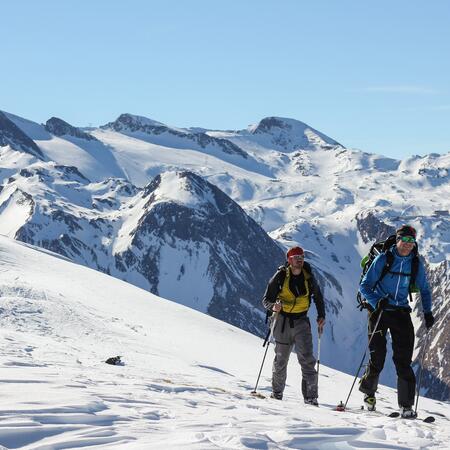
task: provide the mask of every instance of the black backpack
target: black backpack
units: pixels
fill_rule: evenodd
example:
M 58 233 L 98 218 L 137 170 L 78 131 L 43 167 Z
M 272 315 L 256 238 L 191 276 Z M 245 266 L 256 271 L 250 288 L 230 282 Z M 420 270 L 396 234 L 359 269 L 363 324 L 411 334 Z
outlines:
M 360 283 L 376 257 L 377 256 L 382 253 L 386 253 L 386 263 L 382 270 L 380 277 L 375 284 L 373 289 L 375 290 L 378 284 L 380 283 L 387 273 L 401 274 L 397 272 L 391 272 L 390 269 L 394 260 L 394 256 L 390 249 L 396 242 L 396 234 L 390 236 L 385 240 L 375 242 L 371 247 L 368 254 L 362 259 L 361 264 L 362 271 L 360 279 Z M 412 292 L 419 292 L 415 284 L 415 280 L 417 275 L 419 264 L 418 245 L 415 243 L 411 268 L 411 273 L 401 273 L 404 275 L 410 275 L 409 292 L 409 297 L 411 303 L 412 301 Z M 366 308 L 368 308 L 368 303 L 358 290 L 357 297 L 357 307 L 361 311 Z

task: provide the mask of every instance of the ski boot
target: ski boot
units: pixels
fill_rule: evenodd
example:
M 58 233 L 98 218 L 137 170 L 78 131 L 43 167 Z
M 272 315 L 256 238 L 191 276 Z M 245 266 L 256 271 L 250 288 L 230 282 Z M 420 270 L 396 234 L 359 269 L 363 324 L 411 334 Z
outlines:
M 417 416 L 414 410 L 410 406 L 406 406 L 404 407 L 400 407 L 400 414 L 402 418 L 411 419 L 415 419 Z
M 282 393 L 272 392 L 270 396 L 272 398 L 278 400 L 282 400 L 283 396 L 283 394 Z
M 364 404 L 366 407 L 368 411 L 375 411 L 376 409 L 376 401 L 375 394 L 365 394 L 364 397 Z
M 315 406 L 319 406 L 317 398 L 304 398 L 304 403 L 307 404 Z

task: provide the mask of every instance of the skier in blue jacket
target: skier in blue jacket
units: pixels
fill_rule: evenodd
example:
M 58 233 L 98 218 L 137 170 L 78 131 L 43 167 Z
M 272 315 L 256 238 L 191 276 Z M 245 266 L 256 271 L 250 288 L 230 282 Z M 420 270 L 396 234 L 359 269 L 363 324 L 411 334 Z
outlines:
M 359 390 L 365 394 L 364 402 L 369 410 L 374 410 L 376 402 L 375 395 L 378 384 L 379 375 L 384 366 L 386 354 L 386 334 L 389 329 L 392 338 L 393 358 L 397 374 L 397 386 L 398 402 L 402 417 L 411 418 L 415 416 L 413 409 L 415 390 L 415 376 L 411 366 L 415 334 L 410 315 L 411 311 L 409 304 L 410 281 L 413 265 L 416 264 L 415 285 L 420 292 L 426 327 L 431 328 L 434 323 L 434 318 L 431 311 L 432 304 L 430 292 L 423 263 L 417 256 L 416 245 L 416 230 L 407 224 L 396 230 L 396 243 L 388 251 L 377 256 L 362 280 L 359 289 L 369 305 L 369 336 L 373 333 L 379 314 L 383 314 L 370 344 L 370 358 L 366 371 L 361 380 Z M 382 273 L 388 261 L 387 252 L 391 252 L 391 258 L 392 262 L 387 273 L 382 278 Z

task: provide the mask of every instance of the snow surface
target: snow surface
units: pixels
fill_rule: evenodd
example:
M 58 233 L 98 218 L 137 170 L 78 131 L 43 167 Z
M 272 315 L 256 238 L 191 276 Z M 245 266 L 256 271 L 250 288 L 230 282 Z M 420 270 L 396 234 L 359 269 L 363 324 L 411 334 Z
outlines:
M 23 198 L 23 193 L 16 189 L 11 192 L 7 192 L 12 189 L 6 189 L 0 193 L 0 213 L 3 219 L 0 224 L 0 234 L 2 234 L 10 237 L 14 237 L 16 232 L 29 217 L 31 208 Z M 3 198 L 7 198 L 7 200 L 2 202 Z
M 383 414 L 358 412 L 362 400 L 356 391 L 348 404 L 354 412 L 337 412 L 332 409 L 347 393 L 353 378 L 321 365 L 319 384 L 321 408 L 305 406 L 300 399 L 300 382 L 298 365 L 293 355 L 290 362 L 285 401 L 250 397 L 263 354 L 261 339 L 208 316 L 156 296 L 116 279 L 4 237 L 0 237 L 0 339 L 2 351 L 0 355 L 0 444 L 3 448 L 38 449 L 90 448 L 119 449 L 246 449 L 413 449 L 417 448 L 440 449 L 448 448 L 450 429 L 448 404 L 426 399 L 420 399 L 419 410 L 421 417 L 433 413 L 437 420 L 435 424 L 387 418 Z M 397 405 L 393 389 L 381 386 L 379 394 L 380 411 L 389 412 Z M 271 345 L 258 389 L 266 395 L 270 393 L 270 367 L 274 352 Z M 107 358 L 121 354 L 124 366 L 113 366 L 103 363 Z

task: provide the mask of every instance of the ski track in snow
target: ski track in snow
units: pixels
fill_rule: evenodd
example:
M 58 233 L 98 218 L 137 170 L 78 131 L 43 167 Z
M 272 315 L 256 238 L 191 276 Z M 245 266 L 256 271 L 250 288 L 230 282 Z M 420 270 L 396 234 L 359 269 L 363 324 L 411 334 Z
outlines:
M 0 237 L 0 345 L 0 443 L 4 448 L 41 450 L 86 448 L 123 449 L 356 449 L 367 448 L 378 449 L 446 448 L 449 440 L 448 405 L 421 398 L 421 416 L 434 413 L 438 421 L 434 424 L 388 418 L 380 414 L 368 415 L 360 411 L 338 412 L 332 409 L 350 388 L 352 378 L 326 367 L 321 367 L 319 408 L 303 405 L 296 385 L 299 381 L 298 365 L 293 355 L 290 365 L 285 400 L 259 399 L 250 396 L 263 352 L 260 339 L 222 322 L 152 295 L 118 280 Z M 273 352 L 271 347 L 258 389 L 268 397 L 270 393 L 270 369 Z M 386 412 L 395 404 L 395 391 L 382 386 L 379 397 L 380 409 Z M 111 366 L 102 362 L 109 356 L 123 356 L 124 366 Z M 350 402 L 352 408 L 358 409 L 359 393 L 355 392 Z

